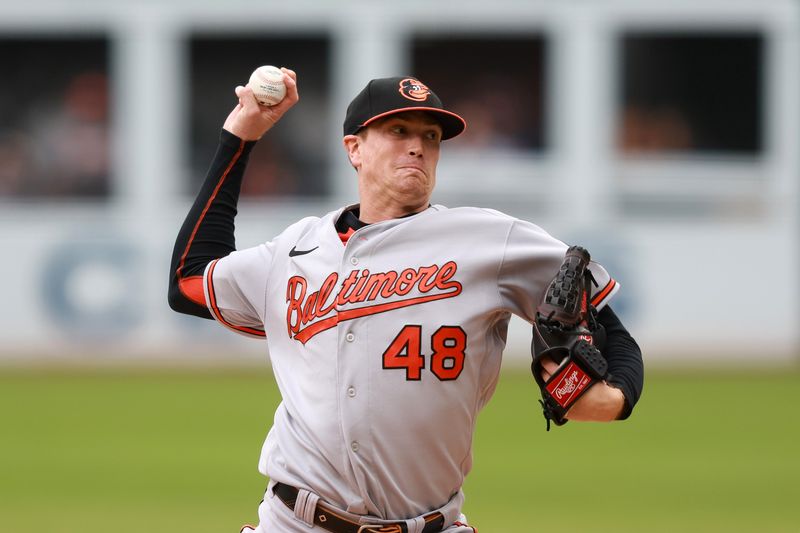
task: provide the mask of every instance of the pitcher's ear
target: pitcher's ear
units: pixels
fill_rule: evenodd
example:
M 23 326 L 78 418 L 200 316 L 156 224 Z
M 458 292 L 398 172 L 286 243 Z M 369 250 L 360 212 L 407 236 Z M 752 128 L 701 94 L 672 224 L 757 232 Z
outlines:
M 346 135 L 343 139 L 343 145 L 347 153 L 347 155 L 351 165 L 356 169 L 360 164 L 360 143 L 361 139 L 356 135 Z

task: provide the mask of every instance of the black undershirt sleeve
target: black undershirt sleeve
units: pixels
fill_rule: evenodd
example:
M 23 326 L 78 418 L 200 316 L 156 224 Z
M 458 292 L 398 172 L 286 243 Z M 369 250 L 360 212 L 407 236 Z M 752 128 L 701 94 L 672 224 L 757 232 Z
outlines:
M 643 390 L 644 378 L 644 371 L 641 351 L 638 345 L 609 306 L 605 306 L 598 314 L 597 321 L 605 327 L 606 337 L 603 354 L 608 363 L 608 370 L 612 377 L 609 381 L 611 385 L 621 389 L 625 397 L 625 406 L 619 419 L 625 419 L 629 417 Z
M 237 213 L 237 206 L 243 176 L 249 154 L 256 142 L 246 142 L 222 129 L 218 148 L 203 184 L 176 238 L 170 267 L 168 301 L 171 308 L 176 311 L 209 319 L 213 318 L 207 307 L 188 297 L 186 293 L 187 280 L 202 275 L 207 264 L 215 259 L 227 256 L 236 249 L 234 233 L 234 219 Z

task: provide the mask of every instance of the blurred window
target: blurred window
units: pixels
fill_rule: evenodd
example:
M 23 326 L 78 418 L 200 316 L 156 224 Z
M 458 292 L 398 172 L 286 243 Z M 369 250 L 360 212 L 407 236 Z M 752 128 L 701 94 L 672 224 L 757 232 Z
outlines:
M 221 128 L 228 113 L 236 105 L 235 86 L 246 84 L 252 71 L 259 66 L 269 64 L 288 67 L 297 72 L 301 102 L 282 118 L 280 124 L 261 139 L 251 153 L 241 194 L 252 197 L 325 196 L 329 190 L 328 148 L 330 116 L 329 37 L 317 35 L 265 38 L 259 36 L 225 35 L 216 34 L 207 35 L 195 34 L 190 40 L 191 93 L 187 150 L 192 174 L 189 189 L 192 195 L 205 176 L 216 149 Z
M 417 35 L 411 44 L 412 73 L 435 91 L 447 108 L 463 116 L 468 123 L 465 133 L 451 141 L 453 147 L 541 150 L 547 146 L 546 82 L 545 78 L 546 42 L 542 35 L 502 35 L 481 34 L 446 37 Z
M 100 36 L 0 37 L 0 70 L 2 78 L 0 85 L 0 198 L 28 198 L 47 199 L 63 197 L 107 197 L 110 189 L 110 101 L 108 77 L 108 39 Z
M 763 37 L 757 33 L 710 33 L 704 34 L 631 32 L 623 35 L 621 42 L 621 56 L 620 112 L 618 130 L 618 147 L 625 154 L 670 152 L 719 153 L 730 155 L 755 155 L 763 149 L 763 118 L 761 113 L 763 57 Z

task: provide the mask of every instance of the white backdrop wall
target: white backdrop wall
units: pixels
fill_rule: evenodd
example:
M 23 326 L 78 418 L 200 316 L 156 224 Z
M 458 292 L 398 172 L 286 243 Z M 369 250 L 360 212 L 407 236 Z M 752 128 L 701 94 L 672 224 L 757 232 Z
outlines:
M 209 322 L 176 315 L 165 302 L 171 244 L 192 199 L 181 192 L 187 171 L 182 160 L 181 101 L 186 88 L 182 36 L 196 28 L 266 32 L 324 29 L 333 39 L 331 99 L 339 118 L 349 100 L 370 78 L 406 71 L 403 37 L 413 31 L 445 32 L 457 28 L 509 31 L 542 28 L 552 41 L 548 63 L 552 149 L 535 157 L 443 151 L 436 203 L 489 206 L 535 222 L 565 241 L 585 244 L 624 285 L 615 306 L 652 361 L 665 362 L 718 357 L 783 361 L 797 358 L 800 285 L 798 281 L 798 198 L 800 118 L 800 46 L 797 3 L 789 0 L 644 2 L 638 1 L 542 1 L 448 2 L 272 2 L 243 0 L 236 2 L 30 2 L 0 4 L 0 33 L 104 31 L 111 40 L 114 101 L 114 193 L 109 202 L 52 203 L 0 201 L 1 278 L 5 284 L 0 312 L 0 358 L 63 357 L 166 357 L 243 358 L 262 357 L 265 349 L 261 342 L 242 339 Z M 621 29 L 675 29 L 688 28 L 757 30 L 765 37 L 764 86 L 765 150 L 756 161 L 628 161 L 617 158 L 611 140 L 616 64 L 613 39 Z M 237 223 L 240 248 L 264 241 L 301 216 L 325 212 L 355 199 L 354 175 L 340 152 L 340 118 L 330 126 L 330 160 L 335 162 L 332 195 L 323 201 L 244 202 Z M 516 321 L 510 332 L 509 355 L 527 358 L 528 327 Z M 653 213 L 647 206 L 679 204 L 686 197 L 704 205 L 702 211 Z

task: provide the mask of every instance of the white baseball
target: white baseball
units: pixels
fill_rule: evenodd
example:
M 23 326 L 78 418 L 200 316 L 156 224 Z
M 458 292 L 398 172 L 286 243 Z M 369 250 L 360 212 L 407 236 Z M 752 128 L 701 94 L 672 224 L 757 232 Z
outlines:
M 247 86 L 253 91 L 255 97 L 259 104 L 266 106 L 272 106 L 277 104 L 286 96 L 286 88 L 283 79 L 283 73 L 279 68 L 272 66 L 260 66 L 251 75 Z

